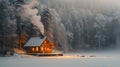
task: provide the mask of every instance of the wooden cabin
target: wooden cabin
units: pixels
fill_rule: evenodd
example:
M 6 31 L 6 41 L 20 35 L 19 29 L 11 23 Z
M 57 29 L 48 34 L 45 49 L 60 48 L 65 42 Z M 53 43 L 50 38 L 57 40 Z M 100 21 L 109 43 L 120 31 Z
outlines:
M 25 43 L 24 48 L 28 54 L 45 54 L 52 53 L 53 49 L 54 49 L 54 45 L 49 41 L 47 37 L 42 37 L 44 38 L 38 37 L 34 37 L 30 38 L 26 44 Z

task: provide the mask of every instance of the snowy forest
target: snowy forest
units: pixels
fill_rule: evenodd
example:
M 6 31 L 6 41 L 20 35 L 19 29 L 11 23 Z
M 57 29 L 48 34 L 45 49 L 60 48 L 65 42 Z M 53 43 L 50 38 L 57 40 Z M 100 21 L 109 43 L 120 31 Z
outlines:
M 112 4 L 111 6 L 112 1 L 106 2 L 108 0 L 99 3 L 100 0 L 96 1 L 92 0 L 91 1 L 83 0 L 0 0 L 0 49 L 9 48 L 21 48 L 27 42 L 30 37 L 40 36 L 40 34 L 41 34 L 48 37 L 55 45 L 57 49 L 65 51 L 76 50 L 98 50 L 113 48 L 118 48 L 120 45 L 120 5 L 118 4 Z M 21 47 L 20 47 L 17 45 L 21 45 Z

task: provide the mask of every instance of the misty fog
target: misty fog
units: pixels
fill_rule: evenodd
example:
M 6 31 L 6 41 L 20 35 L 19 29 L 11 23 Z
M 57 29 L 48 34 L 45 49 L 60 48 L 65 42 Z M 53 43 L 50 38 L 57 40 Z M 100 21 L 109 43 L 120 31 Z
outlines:
M 45 33 L 46 36 L 60 49 L 65 50 L 63 51 L 73 50 L 92 49 L 101 49 L 118 48 L 119 50 L 120 44 L 120 29 L 119 31 L 120 25 L 120 1 L 118 0 L 20 0 L 22 1 L 16 0 L 12 0 L 14 1 L 8 0 L 0 0 L 0 5 L 5 6 L 6 10 L 5 12 L 2 7 L 0 9 L 4 11 L 2 12 L 1 10 L 1 15 L 0 17 L 8 18 L 7 22 L 9 23 L 13 21 L 14 26 L 16 26 L 19 30 L 19 22 L 22 22 L 24 25 L 25 34 L 26 33 L 28 38 L 30 38 L 31 36 L 35 36 L 37 35 L 33 32 L 36 31 L 32 29 L 32 25 L 30 25 L 30 22 L 37 26 L 40 30 L 41 33 Z M 15 15 L 20 16 L 21 19 L 16 18 Z M 29 5 L 34 2 L 36 2 L 31 6 L 29 6 Z M 6 14 L 4 15 L 6 16 L 2 16 L 2 13 Z M 4 20 L 0 20 L 2 24 Z M 11 15 L 14 20 L 11 20 Z M 11 28 L 13 28 L 12 25 Z M 39 33 L 38 30 L 37 33 Z M 12 35 L 14 33 L 13 31 Z
M 114 45 L 113 44 L 118 47 L 119 46 L 120 38 L 119 40 L 120 34 L 119 27 L 120 22 L 119 17 L 120 19 L 120 1 L 118 0 L 40 0 L 40 1 L 42 5 L 55 10 L 58 14 L 61 20 L 61 23 L 63 23 L 65 27 L 66 31 L 66 36 L 68 36 L 67 42 L 70 44 L 68 45 L 73 47 L 71 48 L 80 48 L 97 47 L 101 48 L 106 45 L 109 47 L 113 47 L 115 46 L 110 46 L 111 44 Z M 108 30 L 107 28 L 110 24 L 111 29 Z M 89 39 L 93 39 L 94 40 L 89 40 Z M 97 29 L 97 31 L 94 30 Z M 88 45 L 91 44 L 91 46 Z M 100 43 L 99 41 L 100 39 Z M 106 39 L 108 40 L 105 40 Z M 112 41 L 114 42 L 111 42 Z M 111 43 L 108 43 L 109 42 Z M 101 45 L 103 46 L 100 46 Z

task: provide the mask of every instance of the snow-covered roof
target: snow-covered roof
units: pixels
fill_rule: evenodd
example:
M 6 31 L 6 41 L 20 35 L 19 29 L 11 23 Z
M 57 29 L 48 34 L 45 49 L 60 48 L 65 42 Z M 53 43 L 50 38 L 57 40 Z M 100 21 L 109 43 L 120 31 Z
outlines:
M 25 43 L 24 47 L 33 46 L 41 46 L 43 42 L 47 37 L 45 35 L 45 37 L 41 39 L 41 37 L 34 37 L 30 38 L 26 44 Z

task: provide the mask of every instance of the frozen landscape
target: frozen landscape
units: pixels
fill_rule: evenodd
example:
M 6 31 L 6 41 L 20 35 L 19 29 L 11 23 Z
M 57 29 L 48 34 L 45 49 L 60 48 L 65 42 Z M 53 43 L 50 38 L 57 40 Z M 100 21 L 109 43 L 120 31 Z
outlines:
M 0 67 L 120 67 L 120 35 L 120 0 L 0 0 Z M 39 54 L 43 55 L 56 53 L 54 52 L 56 51 L 60 51 L 67 52 L 62 56 L 51 56 L 47 57 L 35 56 L 34 57 L 33 54 Z M 14 50 L 17 49 L 23 52 L 25 52 L 21 54 L 19 51 Z M 117 50 L 108 50 L 110 49 L 119 49 Z M 6 55 L 2 58 L 1 55 Z M 84 52 L 80 50 L 85 50 L 85 52 Z M 9 55 L 15 55 L 13 56 L 7 56 Z M 26 55 L 27 54 L 32 54 L 32 55 Z M 70 51 L 74 51 L 75 52 L 70 52 Z
M 88 52 L 72 53 L 64 54 L 64 56 L 54 57 L 39 57 L 35 56 L 21 55 L 17 55 L 10 57 L 0 57 L 0 67 L 120 67 L 120 58 L 119 58 L 120 56 L 119 51 L 108 51 L 104 52 Z

